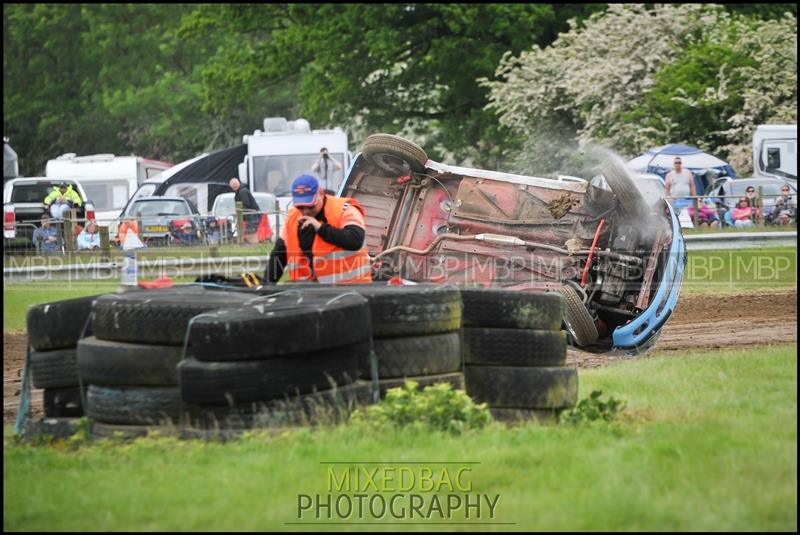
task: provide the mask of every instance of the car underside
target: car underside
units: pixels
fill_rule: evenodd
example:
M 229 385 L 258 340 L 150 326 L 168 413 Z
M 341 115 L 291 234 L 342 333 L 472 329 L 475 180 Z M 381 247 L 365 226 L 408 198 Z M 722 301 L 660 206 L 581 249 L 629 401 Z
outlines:
M 600 167 L 609 189 L 590 182 L 566 181 L 450 166 L 429 160 L 422 149 L 408 140 L 382 133 L 368 137 L 339 194 L 356 200 L 366 209 L 366 240 L 378 281 L 396 277 L 415 282 L 439 282 L 497 287 L 528 292 L 561 292 L 565 301 L 564 323 L 573 344 L 589 351 L 637 354 L 651 348 L 676 304 L 686 258 L 685 247 L 676 215 L 663 199 L 648 204 L 619 160 L 610 159 Z

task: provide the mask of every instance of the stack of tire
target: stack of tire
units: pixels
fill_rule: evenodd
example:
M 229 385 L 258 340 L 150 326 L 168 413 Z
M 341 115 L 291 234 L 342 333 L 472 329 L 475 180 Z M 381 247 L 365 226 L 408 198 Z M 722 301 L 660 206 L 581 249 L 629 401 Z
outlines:
M 117 433 L 130 436 L 146 434 L 150 426 L 177 426 L 181 416 L 181 400 L 177 377 L 177 366 L 182 357 L 187 327 L 195 316 L 217 309 L 241 306 L 253 297 L 236 292 L 210 291 L 195 285 L 168 289 L 139 290 L 118 294 L 109 294 L 96 298 L 92 307 L 92 336 L 81 339 L 77 347 L 78 373 L 85 390 L 86 414 L 93 420 L 93 435 L 108 436 Z
M 227 428 L 273 427 L 311 423 L 333 423 L 347 416 L 355 405 L 370 401 L 371 384 L 358 380 L 359 362 L 368 358 L 370 351 L 370 311 L 365 299 L 357 294 L 341 292 L 334 296 L 317 295 L 309 291 L 295 290 L 255 298 L 249 305 L 219 310 L 195 318 L 187 335 L 187 358 L 177 366 L 181 397 L 192 419 L 191 426 L 203 428 Z
M 384 282 L 369 285 L 358 285 L 333 287 L 317 285 L 315 289 L 302 286 L 319 295 L 332 295 L 348 292 L 355 292 L 368 300 L 371 315 L 373 355 L 363 355 L 359 365 L 359 378 L 376 382 L 380 398 L 384 398 L 388 389 L 403 386 L 406 380 L 415 381 L 420 389 L 439 382 L 446 382 L 458 389 L 464 389 L 460 335 L 462 300 L 457 286 L 426 284 L 399 286 L 387 286 Z
M 466 391 L 478 403 L 487 403 L 494 418 L 503 421 L 533 420 L 543 422 L 554 421 L 559 412 L 575 405 L 577 398 L 577 370 L 566 366 L 566 333 L 560 330 L 563 316 L 563 298 L 557 293 L 536 293 L 516 292 L 499 289 L 461 288 L 463 307 L 463 333 Z
M 93 302 L 98 296 L 91 296 L 38 305 L 30 308 L 26 318 L 30 352 L 30 366 L 34 388 L 44 389 L 44 412 L 46 417 L 65 418 L 83 416 L 83 408 L 79 384 L 76 352 L 78 341 L 85 331 Z

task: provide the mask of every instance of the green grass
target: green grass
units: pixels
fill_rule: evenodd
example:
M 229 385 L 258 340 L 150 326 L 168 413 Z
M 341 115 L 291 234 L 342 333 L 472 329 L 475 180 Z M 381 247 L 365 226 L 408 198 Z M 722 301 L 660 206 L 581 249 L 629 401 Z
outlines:
M 460 436 L 418 430 L 360 431 L 352 427 L 294 431 L 275 437 L 252 437 L 226 444 L 149 438 L 123 445 L 108 442 L 76 447 L 19 445 L 7 436 L 4 449 L 4 530 L 242 530 L 353 529 L 352 525 L 296 525 L 298 494 L 327 496 L 326 461 L 394 462 L 415 469 L 413 462 L 477 462 L 466 479 L 472 484 L 471 500 L 479 494 L 500 495 L 495 518 L 481 517 L 481 522 L 513 523 L 509 525 L 480 526 L 458 514 L 453 518 L 467 524 L 441 526 L 445 529 L 582 530 L 797 530 L 797 346 L 753 350 L 657 357 L 580 373 L 581 398 L 595 388 L 629 403 L 622 419 L 612 424 L 579 426 L 522 426 L 510 428 L 497 424 Z M 428 529 L 436 526 L 394 524 L 393 529 Z
M 684 277 L 683 290 L 691 293 L 728 292 L 752 289 L 785 289 L 797 286 L 797 248 L 784 248 L 743 249 L 724 251 L 698 251 L 689 253 Z

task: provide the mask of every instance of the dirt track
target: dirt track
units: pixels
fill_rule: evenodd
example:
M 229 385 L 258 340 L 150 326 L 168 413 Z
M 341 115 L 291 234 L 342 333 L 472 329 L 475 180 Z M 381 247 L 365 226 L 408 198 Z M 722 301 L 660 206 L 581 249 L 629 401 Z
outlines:
M 668 322 L 654 350 L 661 354 L 691 350 L 792 343 L 797 341 L 797 299 L 796 290 L 788 290 L 784 293 L 768 292 L 751 292 L 737 296 L 733 295 L 714 297 L 693 295 L 681 297 L 675 314 Z M 17 411 L 26 343 L 26 334 L 22 333 L 4 333 L 4 423 L 13 422 Z M 575 350 L 568 350 L 568 364 L 584 368 L 597 367 L 619 361 L 623 358 L 591 354 Z M 42 415 L 42 390 L 33 390 L 32 407 L 34 415 Z

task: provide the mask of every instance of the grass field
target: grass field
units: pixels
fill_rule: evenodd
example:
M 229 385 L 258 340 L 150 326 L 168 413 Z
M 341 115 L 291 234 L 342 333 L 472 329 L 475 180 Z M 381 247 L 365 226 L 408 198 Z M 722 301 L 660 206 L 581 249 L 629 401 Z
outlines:
M 396 522 L 389 529 L 598 530 L 797 530 L 797 367 L 796 346 L 657 357 L 580 373 L 581 398 L 595 388 L 629 403 L 621 419 L 609 424 L 586 424 L 578 427 L 529 425 L 509 428 L 499 424 L 458 436 L 422 430 L 360 431 L 351 427 L 292 431 L 272 438 L 256 436 L 226 444 L 168 439 L 142 439 L 125 445 L 103 442 L 72 447 L 19 445 L 7 436 L 4 447 L 4 530 L 224 530 L 355 529 L 337 517 L 316 519 L 311 512 L 298 516 L 299 494 L 328 496 L 327 469 L 331 462 L 391 462 L 414 469 L 418 461 L 439 471 L 442 460 L 471 467 L 469 496 L 500 496 L 491 519 L 485 507 L 479 520 L 457 511 L 446 526 L 409 524 L 395 518 L 365 515 L 364 521 Z M 428 500 L 433 494 L 414 490 Z

